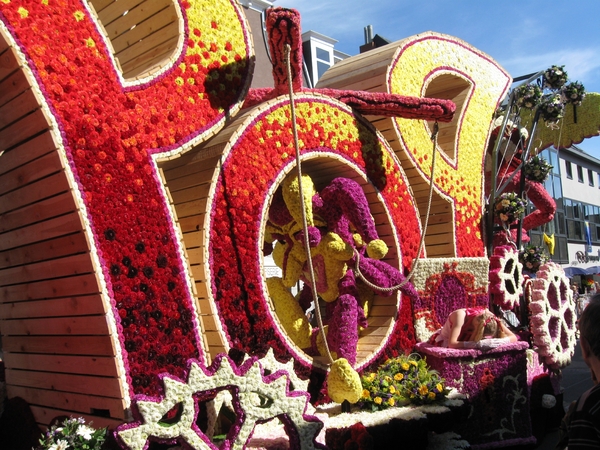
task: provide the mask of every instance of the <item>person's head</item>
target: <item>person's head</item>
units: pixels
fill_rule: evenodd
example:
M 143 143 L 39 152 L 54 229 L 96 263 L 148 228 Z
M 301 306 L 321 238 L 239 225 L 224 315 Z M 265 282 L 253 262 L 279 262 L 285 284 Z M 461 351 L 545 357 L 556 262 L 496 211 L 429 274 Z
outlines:
M 586 359 L 590 353 L 600 358 L 600 328 L 598 325 L 600 322 L 600 294 L 593 295 L 588 304 L 583 311 L 578 321 L 578 325 L 580 334 L 580 341 L 583 353 Z
M 491 311 L 487 310 L 474 319 L 474 328 L 470 341 L 478 341 L 482 339 L 496 338 L 499 337 L 501 328 L 499 325 L 499 320 Z

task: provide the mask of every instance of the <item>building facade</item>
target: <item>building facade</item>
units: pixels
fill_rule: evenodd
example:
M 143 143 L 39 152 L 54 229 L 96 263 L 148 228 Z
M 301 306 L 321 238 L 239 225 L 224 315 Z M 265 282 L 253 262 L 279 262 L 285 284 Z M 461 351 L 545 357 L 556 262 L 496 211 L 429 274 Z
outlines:
M 552 147 L 540 153 L 554 168 L 545 183 L 545 187 L 556 201 L 557 211 L 552 222 L 530 232 L 532 243 L 542 245 L 544 232 L 548 235 L 555 234 L 555 252 L 551 257 L 552 261 L 566 266 L 571 265 L 579 265 L 583 267 L 587 264 L 598 265 L 600 254 L 600 160 L 589 155 L 575 145 L 569 148 L 557 150 Z

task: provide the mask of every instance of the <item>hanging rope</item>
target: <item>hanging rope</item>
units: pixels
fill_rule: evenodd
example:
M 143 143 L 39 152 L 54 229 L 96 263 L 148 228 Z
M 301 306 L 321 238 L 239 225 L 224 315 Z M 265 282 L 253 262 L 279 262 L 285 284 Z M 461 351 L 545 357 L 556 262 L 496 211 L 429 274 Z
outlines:
M 310 244 L 303 189 L 302 184 L 302 177 L 301 162 L 297 129 L 291 67 L 290 56 L 291 46 L 286 43 L 285 52 L 285 57 L 287 69 L 292 128 L 296 159 L 296 163 L 300 201 L 302 214 L 304 241 L 309 277 L 309 284 L 312 290 L 315 313 L 320 334 L 322 338 L 330 364 L 334 362 L 327 341 L 319 305 L 314 270 L 310 248 Z
M 354 248 L 354 253 L 356 257 L 355 270 L 356 275 L 369 287 L 372 289 L 384 292 L 390 292 L 399 290 L 412 279 L 416 271 L 423 248 L 430 215 L 433 194 L 435 166 L 437 151 L 437 138 L 439 130 L 439 126 L 436 120 L 431 139 L 433 143 L 432 154 L 432 158 L 430 178 L 431 181 L 429 191 L 427 209 L 421 237 L 417 254 L 413 261 L 412 267 L 407 277 L 398 285 L 390 287 L 383 287 L 375 285 L 365 278 L 361 272 L 359 267 L 360 261 L 360 253 Z

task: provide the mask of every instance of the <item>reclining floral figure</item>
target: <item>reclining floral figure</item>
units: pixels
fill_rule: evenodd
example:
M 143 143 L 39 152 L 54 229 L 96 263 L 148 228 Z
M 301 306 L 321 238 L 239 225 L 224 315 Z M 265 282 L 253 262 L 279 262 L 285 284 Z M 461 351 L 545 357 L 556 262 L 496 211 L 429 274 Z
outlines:
M 386 290 L 403 282 L 406 278 L 399 271 L 381 259 L 387 254 L 388 247 L 378 236 L 365 194 L 359 184 L 347 178 L 336 178 L 318 194 L 315 190 L 311 178 L 305 175 L 303 181 L 307 227 L 313 262 L 317 293 L 327 304 L 326 315 L 328 347 L 339 357 L 347 359 L 350 364 L 355 364 L 359 329 L 368 327 L 367 319 L 369 306 L 374 295 L 389 296 L 397 291 Z M 283 271 L 282 279 L 268 279 L 269 291 L 277 311 L 285 311 L 282 321 L 290 336 L 296 336 L 296 344 L 310 353 L 323 355 L 323 348 L 316 348 L 313 340 L 311 349 L 306 348 L 312 331 L 305 313 L 311 306 L 313 298 L 307 264 L 297 176 L 293 174 L 288 176 L 273 199 L 266 231 L 268 243 L 274 243 L 273 254 L 274 261 Z M 305 283 L 297 299 L 298 305 L 294 307 L 289 290 L 299 281 Z M 401 290 L 413 301 L 418 295 L 410 283 L 405 283 Z M 359 280 L 354 271 L 358 257 L 359 271 L 370 284 L 382 288 L 376 289 Z

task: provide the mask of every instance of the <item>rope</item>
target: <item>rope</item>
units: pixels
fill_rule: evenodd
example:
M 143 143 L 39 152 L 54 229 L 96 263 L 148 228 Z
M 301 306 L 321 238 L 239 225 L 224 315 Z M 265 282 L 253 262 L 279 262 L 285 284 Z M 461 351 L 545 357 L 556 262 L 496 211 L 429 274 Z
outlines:
M 384 292 L 392 292 L 400 289 L 413 278 L 419 263 L 420 258 L 423 248 L 430 215 L 433 193 L 435 167 L 437 151 L 437 139 L 439 128 L 438 123 L 435 122 L 431 139 L 433 143 L 430 179 L 430 185 L 428 197 L 427 211 L 426 214 L 421 237 L 417 254 L 413 261 L 412 267 L 407 277 L 398 285 L 390 287 L 381 287 L 373 284 L 364 277 L 359 268 L 360 258 L 360 253 L 354 248 L 354 253 L 356 257 L 355 270 L 356 275 L 369 287 L 372 289 Z
M 318 299 L 314 271 L 310 249 L 310 243 L 302 183 L 302 175 L 300 154 L 296 120 L 294 97 L 290 58 L 291 46 L 286 43 L 285 50 L 285 57 L 287 68 L 288 83 L 290 103 L 292 129 L 296 158 L 297 174 L 303 225 L 304 243 L 309 275 L 309 282 L 312 291 L 315 312 L 319 329 L 330 363 L 334 363 L 328 344 L 324 330 Z

